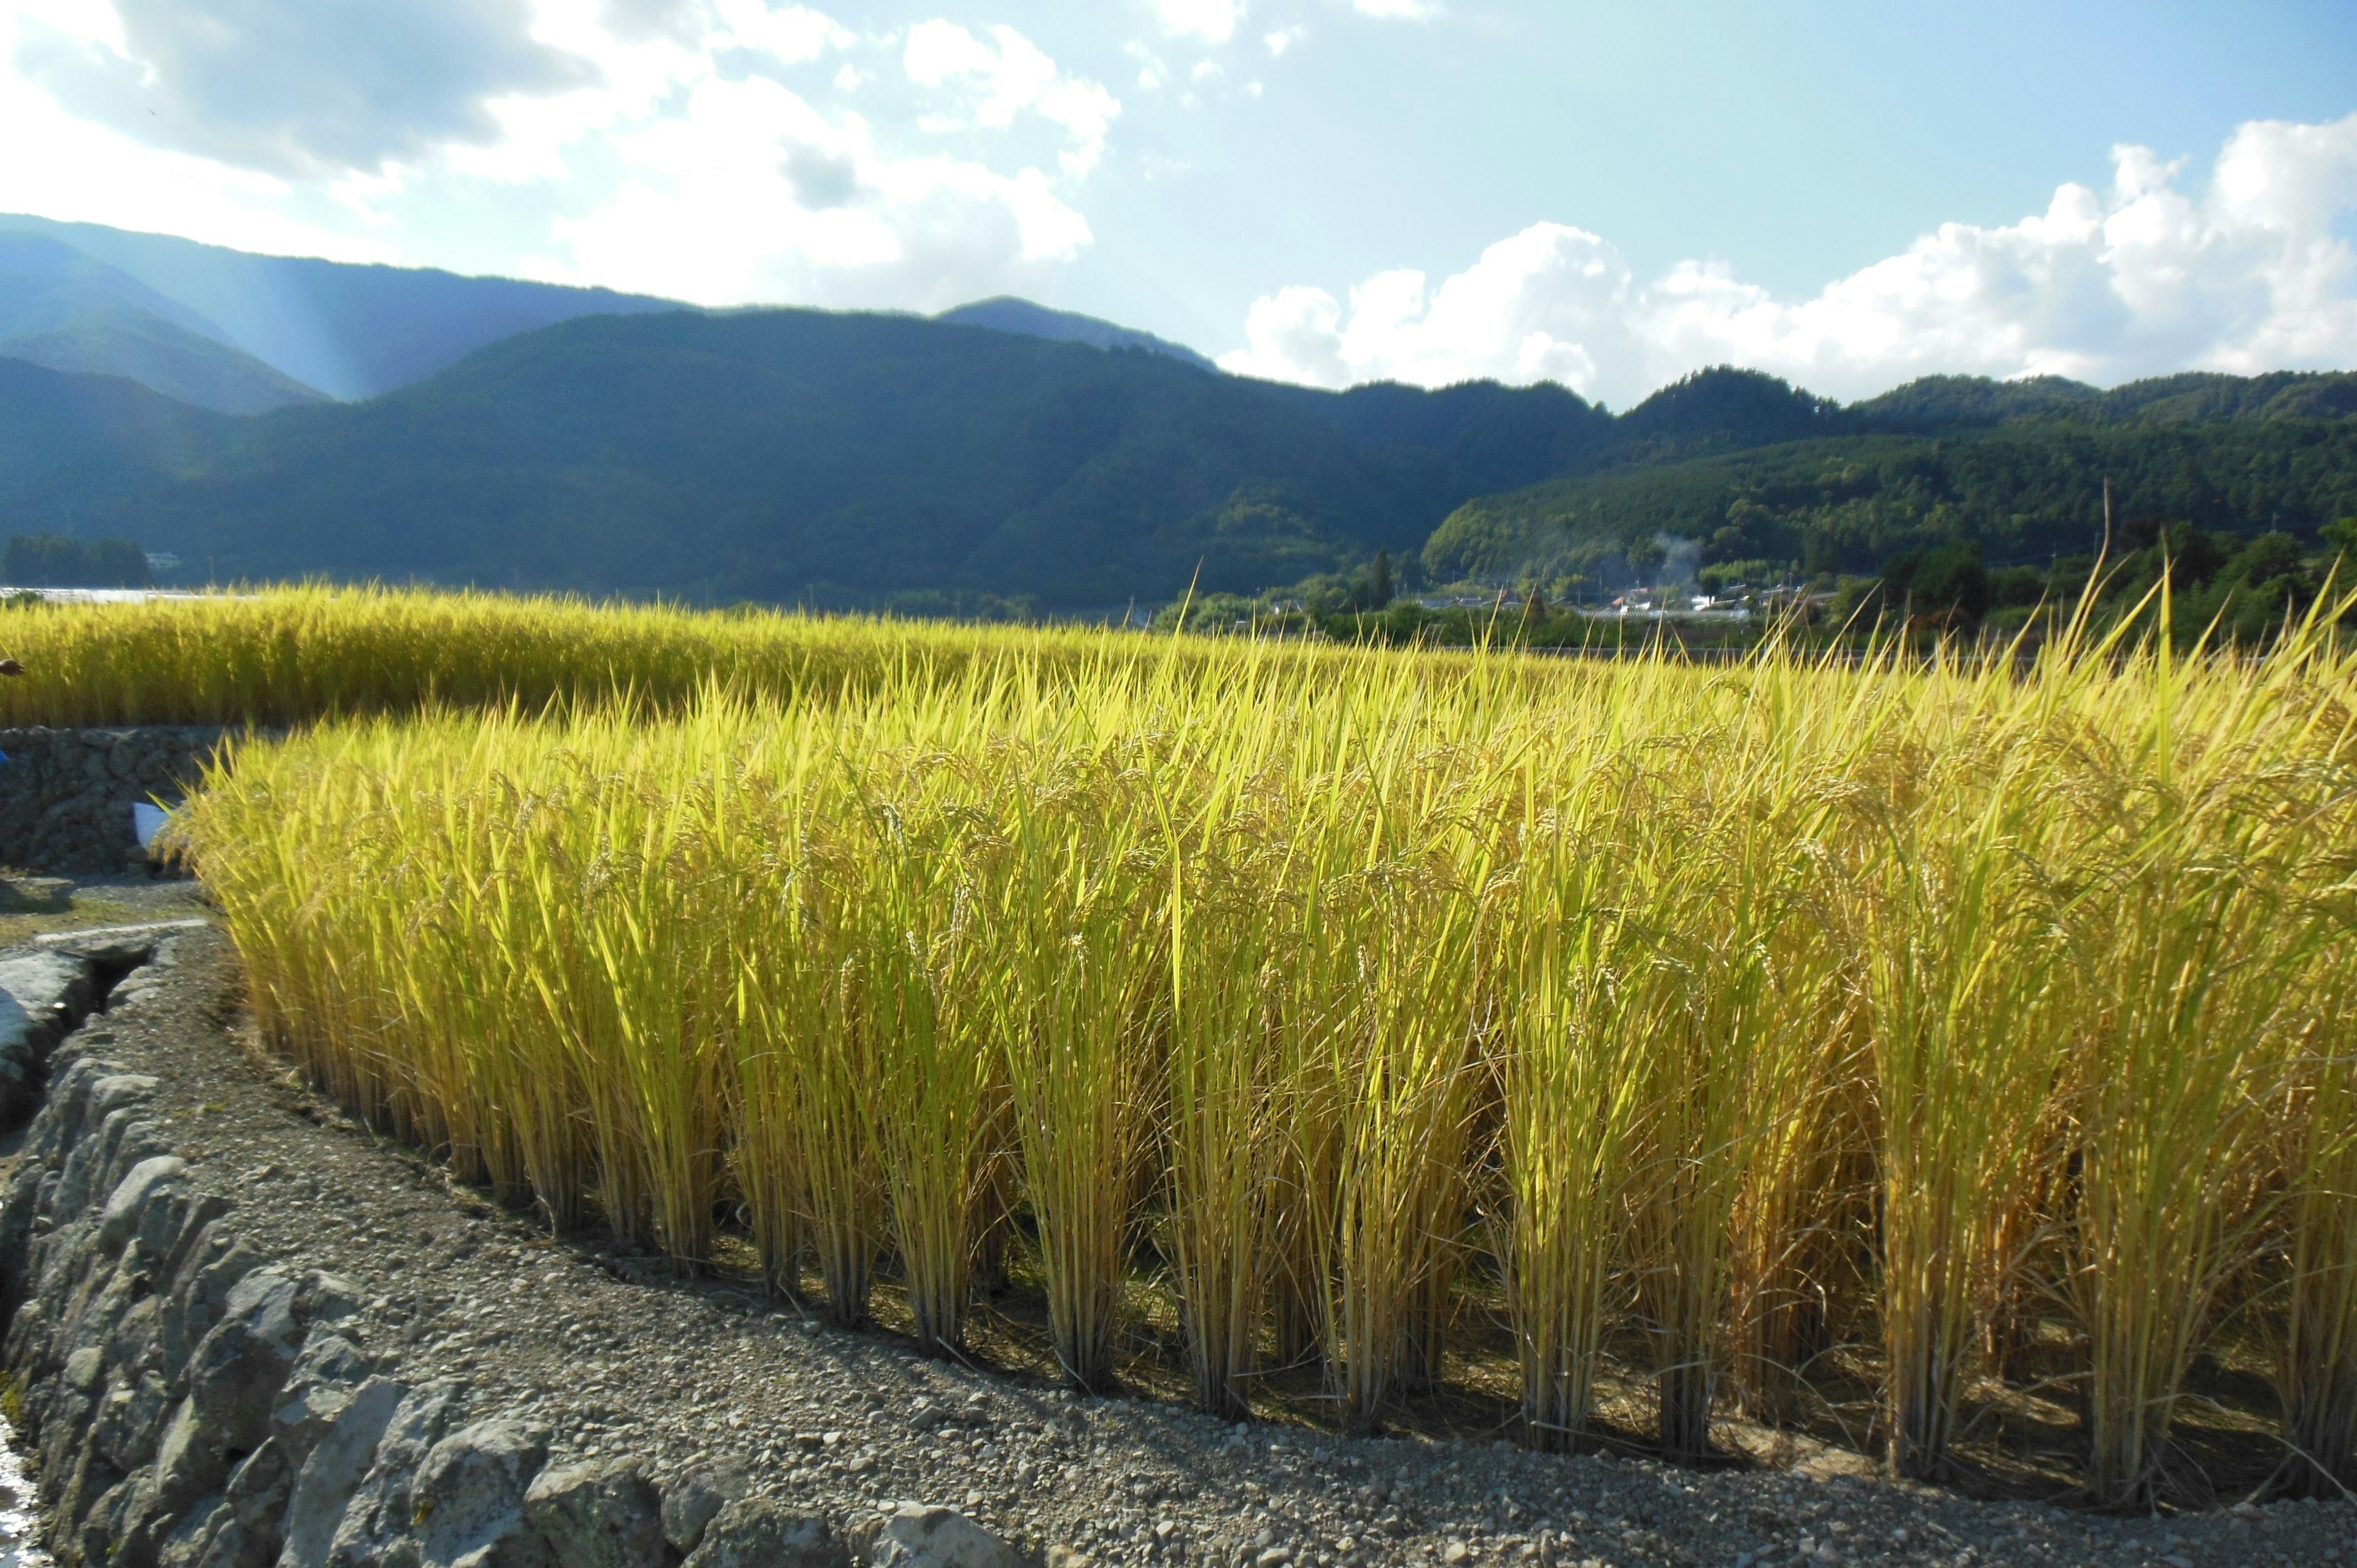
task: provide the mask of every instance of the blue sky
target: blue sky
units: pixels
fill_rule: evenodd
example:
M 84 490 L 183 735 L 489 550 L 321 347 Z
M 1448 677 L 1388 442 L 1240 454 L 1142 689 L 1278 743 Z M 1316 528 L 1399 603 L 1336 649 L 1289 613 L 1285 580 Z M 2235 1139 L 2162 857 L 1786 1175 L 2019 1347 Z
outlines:
M 1149 328 L 1252 372 L 1314 381 L 1551 377 L 1619 405 L 1704 362 L 1752 362 L 1837 395 L 1860 396 L 1931 370 L 2117 379 L 2183 368 L 2357 367 L 2357 11 L 2344 5 L 1498 5 L 1471 0 L 1111 0 L 1104 4 L 779 5 L 760 0 L 0 0 L 0 143 L 45 152 L 0 166 L 0 208 L 167 231 L 247 248 L 599 283 L 702 301 L 932 309 L 1005 291 Z

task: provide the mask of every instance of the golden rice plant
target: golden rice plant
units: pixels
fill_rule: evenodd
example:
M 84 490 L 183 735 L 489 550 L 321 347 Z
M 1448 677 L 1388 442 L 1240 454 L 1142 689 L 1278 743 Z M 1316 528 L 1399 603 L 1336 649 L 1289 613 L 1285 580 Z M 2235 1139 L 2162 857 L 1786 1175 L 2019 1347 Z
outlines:
M 918 1344 L 929 1353 L 954 1350 L 963 1343 L 972 1253 L 971 1220 L 984 1171 L 985 1111 L 999 1058 L 990 1033 L 986 968 L 996 955 L 985 923 L 989 909 L 972 879 L 975 826 L 961 813 L 918 795 L 871 803 L 855 883 L 846 900 L 855 936 L 856 1021 L 873 1075 L 859 1101 L 866 1142 L 877 1150 Z
M 1534 1447 L 1566 1449 L 1587 1427 L 1599 1353 L 1617 1316 L 1614 1285 L 1624 1223 L 1624 1197 L 1644 1040 L 1620 1026 L 1616 993 L 1630 941 L 1610 865 L 1598 849 L 1609 829 L 1577 808 L 1597 806 L 1592 795 L 1538 817 L 1523 839 L 1505 954 L 1504 989 L 1511 999 L 1501 1026 L 1503 1074 L 1502 1165 L 1509 1206 L 1500 1249 L 1520 1365 L 1523 1419 Z
M 2357 1480 L 2357 1055 L 2333 1038 L 2332 1020 L 2348 1016 L 2352 954 L 2346 937 L 2327 946 L 2314 993 L 2320 1004 L 2309 1014 L 2309 1036 L 2297 1068 L 2297 1100 L 2283 1162 L 2291 1187 L 2285 1217 L 2287 1276 L 2277 1377 L 2286 1438 L 2293 1457 L 2287 1466 L 2290 1489 L 2310 1496 L 2332 1496 Z
M 2266 1156 L 2270 1129 L 2294 1080 L 2287 1038 L 2313 929 L 2287 914 L 2287 896 L 2308 856 L 2307 773 L 2273 768 L 2271 701 L 2289 686 L 2287 672 L 2228 682 L 2202 665 L 2179 666 L 2158 638 L 2134 681 L 2114 683 L 2089 700 L 2104 743 L 2098 777 L 2075 793 L 2078 957 L 2091 993 L 2074 1014 L 2076 1158 L 2081 1168 L 2072 1286 L 2089 1348 L 2090 1491 L 2105 1504 L 2136 1504 L 2156 1494 L 2184 1380 L 2223 1291 L 2255 1262 L 2277 1189 Z
M 1320 1359 L 1343 1424 L 1370 1429 L 1443 1369 L 1471 1249 L 1495 1251 L 1534 1443 L 1574 1442 L 1608 1342 L 1650 1344 L 1665 1451 L 1696 1455 L 1730 1404 L 1771 1420 L 1800 1410 L 1815 1349 L 1844 1335 L 1881 1348 L 1890 1462 L 1913 1475 L 1948 1465 L 2020 1318 L 2050 1290 L 2085 1337 L 2090 1487 L 2111 1502 L 2155 1496 L 2186 1373 L 2229 1299 L 2258 1303 L 2284 1341 L 2287 1438 L 2332 1475 L 2357 1444 L 2349 1022 L 2352 666 L 2320 637 L 2256 663 L 2061 634 L 2038 661 L 1815 664 L 1779 648 L 1737 669 L 1329 650 L 310 591 L 54 625 L 52 702 L 118 717 L 173 702 L 251 719 L 381 713 L 240 745 L 191 806 L 186 837 L 243 954 L 264 1039 L 345 1103 L 565 1227 L 596 1220 L 694 1267 L 715 1257 L 714 1216 L 737 1203 L 770 1284 L 791 1294 L 813 1264 L 830 1315 L 858 1322 L 888 1238 L 925 1347 L 958 1346 L 980 1245 L 1015 1219 L 1037 1229 L 1052 1353 L 1073 1382 L 1108 1387 L 1125 1297 L 1168 1289 L 1205 1407 L 1243 1414 L 1264 1352 Z M 1168 1276 L 1135 1277 L 1130 1243 L 1150 1217 Z M 133 667 L 163 650 L 189 663 L 170 681 Z
M 1006 807 L 1003 872 L 990 880 L 986 918 L 996 950 L 981 983 L 1004 1051 L 1024 1184 L 1037 1225 L 1053 1353 L 1069 1381 L 1085 1391 L 1104 1392 L 1113 1384 L 1114 1337 L 1122 1305 L 1124 1251 L 1143 1144 L 1164 966 L 1149 888 L 1158 886 L 1161 869 L 1139 814 L 1124 811 L 1117 759 L 1082 757 L 1046 776 L 1020 779 Z
M 1168 956 L 1166 1138 L 1174 1279 L 1199 1405 L 1226 1419 L 1250 1414 L 1249 1378 L 1256 1367 L 1257 1312 L 1267 1266 L 1268 1208 L 1276 1163 L 1277 1129 L 1272 1101 L 1275 1046 L 1274 964 L 1279 949 L 1265 890 L 1239 867 L 1207 855 L 1187 863 L 1171 856 L 1166 920 Z
M 1900 822 L 1879 809 L 1867 818 L 1884 850 L 1866 878 L 1857 941 L 1865 960 L 1879 1139 L 1881 1237 L 1880 1312 L 1888 1373 L 1889 1458 L 1895 1473 L 1925 1479 L 1944 1475 L 1966 1415 L 1966 1396 L 2025 1234 L 2017 1222 L 2057 1152 L 2040 1144 L 2057 1076 L 2070 962 L 2055 892 L 2042 878 L 2044 758 L 2030 747 L 2005 747 L 1986 765 L 1976 754 L 1930 761 L 1929 809 Z

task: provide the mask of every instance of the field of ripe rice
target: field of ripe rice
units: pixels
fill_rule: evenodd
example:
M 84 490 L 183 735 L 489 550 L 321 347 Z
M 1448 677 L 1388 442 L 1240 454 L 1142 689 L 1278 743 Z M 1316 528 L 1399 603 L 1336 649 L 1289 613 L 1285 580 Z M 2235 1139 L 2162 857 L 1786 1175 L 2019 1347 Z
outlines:
M 887 679 L 936 681 L 1006 646 L 1004 633 L 951 623 L 830 618 L 770 611 L 704 613 L 658 606 L 595 605 L 572 599 L 318 586 L 120 604 L 0 606 L 0 656 L 16 659 L 28 673 L 0 682 L 0 725 L 288 725 L 331 718 L 514 703 L 535 711 L 550 703 L 627 699 L 651 712 L 676 712 L 693 703 L 709 682 L 781 701 L 843 694 Z M 1107 639 L 1084 630 L 1034 629 L 1022 634 L 1023 647 L 1046 671 L 1106 658 Z
M 1012 1245 L 1037 1266 L 1055 1359 L 1076 1386 L 1108 1386 L 1125 1314 L 1168 1303 L 1204 1406 L 1241 1413 L 1271 1364 L 1319 1366 L 1340 1424 L 1365 1430 L 1437 1379 L 1475 1281 L 1505 1316 L 1519 1368 L 1523 1441 L 1566 1447 L 1592 1423 L 1605 1359 L 1636 1357 L 1669 1453 L 1704 1454 L 1715 1414 L 1784 1420 L 1835 1346 L 1874 1345 L 1882 1381 L 1867 1442 L 1906 1476 L 1947 1474 L 1990 1391 L 2022 1386 L 2033 1329 L 2067 1325 L 2069 1368 L 2046 1391 L 2079 1412 L 2086 1488 L 2112 1505 L 2163 1493 L 2195 1365 L 2228 1335 L 2273 1348 L 2287 1487 L 2357 1484 L 2357 661 L 2310 637 L 2263 663 L 2065 646 L 2026 671 L 1941 664 L 1832 669 L 1770 652 L 1746 667 L 1555 664 L 966 630 L 954 660 L 870 656 L 906 629 L 807 624 L 808 657 L 866 660 L 861 680 L 811 686 L 705 683 L 652 711 L 589 704 L 350 720 L 245 746 L 188 811 L 187 848 L 228 912 L 266 1038 L 350 1108 L 564 1226 L 597 1220 L 692 1267 L 748 1234 L 773 1287 L 856 1323 L 888 1272 L 927 1347 L 954 1350 L 969 1329 L 976 1276 Z

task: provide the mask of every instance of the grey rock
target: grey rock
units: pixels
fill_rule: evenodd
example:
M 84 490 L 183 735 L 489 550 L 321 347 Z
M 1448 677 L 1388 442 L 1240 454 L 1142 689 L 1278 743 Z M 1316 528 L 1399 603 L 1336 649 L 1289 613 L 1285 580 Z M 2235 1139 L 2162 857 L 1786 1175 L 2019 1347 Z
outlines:
M 268 1441 L 239 1465 L 230 1479 L 222 1500 L 198 1529 L 191 1530 L 185 1523 L 166 1539 L 158 1555 L 159 1568 L 268 1568 L 278 1552 L 280 1521 L 285 1510 L 292 1478 L 285 1455 L 274 1441 Z
M 866 1555 L 869 1568 L 1023 1568 L 1020 1554 L 1006 1541 L 958 1511 L 947 1508 L 903 1504 L 886 1516 L 868 1544 Z
M 437 1379 L 402 1396 L 379 1441 L 365 1476 L 336 1528 L 326 1559 L 332 1568 L 367 1568 L 395 1563 L 415 1563 L 417 1544 L 410 1533 L 419 1507 L 413 1489 L 419 1467 L 447 1428 L 458 1391 L 456 1384 Z
M 524 1522 L 524 1495 L 546 1458 L 546 1438 L 507 1420 L 495 1419 L 477 1423 L 439 1441 L 427 1455 L 414 1485 L 415 1535 L 424 1568 L 539 1568 L 547 1561 L 545 1548 Z
M 269 1436 L 272 1408 L 297 1353 L 302 1333 L 294 1312 L 297 1283 L 274 1268 L 251 1272 L 230 1291 L 222 1319 L 199 1345 L 188 1367 L 188 1390 L 161 1442 L 155 1465 L 155 1487 L 162 1511 L 176 1516 L 206 1493 L 219 1489 L 228 1478 L 233 1455 L 251 1454 Z
M 162 1339 L 163 1369 L 167 1379 L 180 1378 L 193 1352 L 222 1317 L 234 1287 L 261 1266 L 264 1259 L 214 1225 L 192 1249 L 175 1276 L 169 1297 L 176 1310 L 165 1314 Z
M 673 1549 L 683 1554 L 695 1550 L 710 1523 L 726 1507 L 748 1495 L 750 1479 L 741 1466 L 730 1465 L 695 1468 L 675 1478 L 662 1495 L 662 1536 Z
M 408 1390 L 392 1380 L 374 1377 L 336 1401 L 330 1414 L 326 1399 L 305 1399 L 301 1420 L 314 1424 L 284 1520 L 284 1544 L 277 1560 L 282 1568 L 324 1568 L 342 1522 Z
M 154 1457 L 170 1402 L 161 1379 L 150 1370 L 140 1374 L 135 1383 L 114 1386 L 99 1405 L 97 1421 L 89 1438 L 115 1466 L 126 1472 L 144 1467 Z
M 72 884 L 70 879 L 35 876 L 0 876 L 0 912 L 59 912 L 68 908 Z
M 231 1290 L 222 1318 L 198 1347 L 188 1368 L 189 1397 L 199 1413 L 226 1447 L 250 1453 L 267 1434 L 273 1404 L 298 1354 L 303 1331 L 295 1311 L 297 1283 L 275 1269 L 260 1269 L 245 1276 Z
M 293 1307 L 296 1317 L 307 1329 L 322 1326 L 331 1326 L 348 1322 L 358 1315 L 361 1294 L 356 1285 L 315 1269 L 303 1274 Z
M 294 1484 L 294 1469 L 288 1455 L 275 1439 L 268 1440 L 240 1464 L 231 1477 L 223 1497 L 239 1522 L 250 1528 L 274 1529 L 285 1511 Z
M 306 1339 L 279 1393 L 271 1416 L 273 1436 L 285 1453 L 292 1467 L 299 1468 L 319 1439 L 331 1429 L 357 1391 L 373 1374 L 373 1363 L 359 1348 L 339 1335 L 324 1329 L 312 1332 Z
M 0 1118 L 13 1123 L 33 1112 L 50 1050 L 88 1006 L 91 999 L 90 965 L 77 959 L 52 952 L 19 950 L 0 956 Z
M 168 1197 L 188 1169 L 187 1161 L 167 1155 L 141 1161 L 117 1184 L 106 1200 L 95 1244 L 102 1254 L 110 1257 L 118 1253 L 145 1217 L 149 1204 L 160 1197 Z
M 544 1469 L 533 1481 L 524 1498 L 524 1519 L 555 1553 L 564 1568 L 662 1568 L 665 1547 L 664 1502 L 642 1460 L 628 1459 Z
M 197 1568 L 212 1555 L 216 1541 L 231 1521 L 232 1515 L 225 1501 L 218 1496 L 201 1499 L 188 1509 L 165 1537 L 157 1554 L 158 1568 Z
M 850 1568 L 851 1552 L 822 1515 L 793 1509 L 772 1499 L 748 1498 L 729 1504 L 706 1528 L 700 1544 L 687 1557 L 681 1568 Z

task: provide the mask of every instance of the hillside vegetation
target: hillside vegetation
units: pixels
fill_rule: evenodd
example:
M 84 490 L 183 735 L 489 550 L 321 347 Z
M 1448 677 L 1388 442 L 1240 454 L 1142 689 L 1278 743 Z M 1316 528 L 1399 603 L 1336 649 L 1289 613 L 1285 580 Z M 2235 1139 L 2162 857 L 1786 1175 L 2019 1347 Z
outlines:
M 2357 513 L 2357 422 L 2335 407 L 2357 397 L 2357 377 L 2333 377 L 2249 400 L 2213 388 L 2187 417 L 2119 416 L 2029 414 L 1932 436 L 1852 433 L 1893 419 L 1869 405 L 1830 421 L 1840 433 L 1668 463 L 1641 463 L 1477 499 L 1453 512 L 1425 543 L 1423 564 L 1435 577 L 1609 575 L 1616 562 L 1645 561 L 1659 534 L 1695 541 L 1700 564 L 1758 562 L 1765 574 L 1876 573 L 1891 556 L 1946 543 L 1972 543 L 1995 565 L 2093 553 L 2104 543 L 2105 485 L 2111 488 L 2117 545 L 2142 546 L 2167 522 L 2243 534 L 2279 531 L 2312 537 L 2321 525 Z M 1919 400 L 1908 390 L 1906 423 L 1929 423 L 1939 407 L 1981 408 L 1980 396 Z
M 284 410 L 223 432 L 201 474 L 117 500 L 50 489 L 26 523 L 62 531 L 130 533 L 225 580 L 308 575 L 813 603 L 871 603 L 899 592 L 944 589 L 1027 596 L 1047 607 L 1106 607 L 1178 592 L 1198 570 L 1210 585 L 1254 587 L 1330 568 L 1384 546 L 1408 553 L 1462 499 L 1557 472 L 1611 431 L 1611 422 L 1560 388 L 1371 389 L 1338 395 L 1236 380 L 1140 350 L 1113 351 L 908 317 L 780 311 L 589 317 L 503 341 L 429 381 L 361 405 Z

